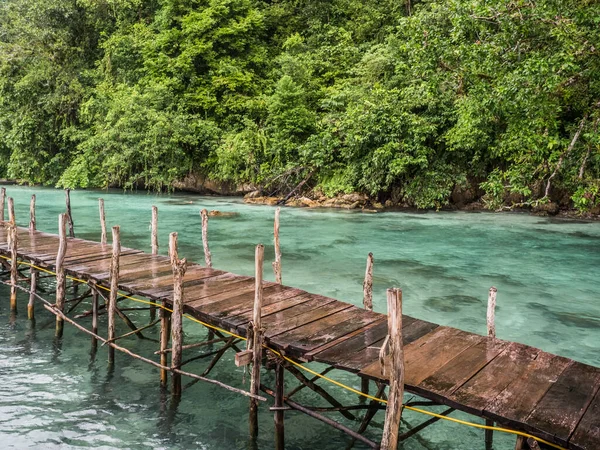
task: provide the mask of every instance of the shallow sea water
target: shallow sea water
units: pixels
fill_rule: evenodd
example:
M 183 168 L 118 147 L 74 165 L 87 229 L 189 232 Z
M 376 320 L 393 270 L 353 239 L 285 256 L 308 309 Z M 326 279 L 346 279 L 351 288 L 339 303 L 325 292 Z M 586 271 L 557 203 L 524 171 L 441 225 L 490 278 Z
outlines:
M 367 252 L 375 254 L 374 310 L 385 313 L 385 290 L 389 287 L 402 287 L 405 314 L 484 335 L 487 293 L 491 285 L 498 287 L 497 335 L 600 367 L 600 277 L 600 223 L 558 220 L 519 214 L 447 212 L 408 213 L 400 212 L 370 213 L 282 208 L 281 216 L 283 283 L 360 305 Z M 116 448 L 247 449 L 247 399 L 203 382 L 189 387 L 176 407 L 159 387 L 157 370 L 118 353 L 115 370 L 108 371 L 104 347 L 91 359 L 89 338 L 66 324 L 63 342 L 53 340 L 53 317 L 38 305 L 35 328 L 26 319 L 26 296 L 20 295 L 17 319 L 9 317 L 7 288 L 0 286 L 0 448 Z M 238 198 L 203 197 L 187 194 L 159 195 L 105 191 L 73 191 L 72 206 L 77 237 L 99 240 L 97 197 L 105 198 L 108 225 L 120 224 L 123 246 L 149 250 L 151 205 L 159 206 L 160 253 L 166 253 L 169 232 L 179 231 L 180 256 L 198 262 L 203 262 L 199 210 L 203 208 L 239 213 L 234 217 L 210 218 L 209 239 L 215 268 L 252 276 L 255 244 L 265 243 L 265 277 L 271 281 L 273 207 L 246 205 Z M 286 444 L 289 449 L 342 449 L 349 443 L 345 435 L 304 415 L 289 411 L 286 415 Z M 483 449 L 483 431 L 440 421 L 402 444 L 405 449 Z M 57 232 L 57 215 L 64 210 L 64 193 L 58 190 L 8 186 L 7 193 L 15 199 L 17 223 L 28 225 L 30 195 L 37 194 L 37 220 L 40 231 Z M 237 387 L 249 387 L 242 370 L 235 367 L 231 352 L 210 375 Z M 273 448 L 273 418 L 265 403 L 260 408 L 260 435 L 257 448 Z M 126 345 L 139 354 L 150 355 L 158 348 L 155 342 L 131 338 Z M 185 328 L 188 343 L 205 337 L 206 331 L 191 322 Z M 514 449 L 514 437 L 495 433 L 495 449 Z M 408 411 L 403 416 L 403 431 L 417 425 L 425 417 Z M 360 384 L 357 377 L 334 370 L 331 377 L 357 388 Z M 383 413 L 379 413 L 366 436 L 380 440 Z M 345 403 L 355 403 L 356 396 L 333 386 L 331 391 Z M 297 396 L 300 403 L 319 404 L 319 399 L 305 390 Z M 148 322 L 147 310 L 131 314 L 136 323 Z M 201 372 L 207 361 L 188 365 L 189 371 Z M 273 374 L 263 371 L 265 383 L 272 384 Z M 481 422 L 456 411 L 451 416 Z M 44 288 L 54 290 L 50 280 L 44 280 Z M 117 334 L 127 332 L 119 322 Z M 295 384 L 286 376 L 288 389 Z M 157 330 L 144 334 L 156 338 Z M 355 429 L 359 425 L 342 420 Z M 101 330 L 107 325 L 102 315 Z

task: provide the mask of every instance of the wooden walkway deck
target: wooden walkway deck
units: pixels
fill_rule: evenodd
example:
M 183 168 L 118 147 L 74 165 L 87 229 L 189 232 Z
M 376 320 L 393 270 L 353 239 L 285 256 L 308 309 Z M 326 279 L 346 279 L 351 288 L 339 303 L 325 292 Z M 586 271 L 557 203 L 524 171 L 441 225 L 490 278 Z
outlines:
M 468 413 L 491 419 L 503 426 L 528 433 L 570 449 L 600 449 L 600 369 L 520 344 L 486 337 L 405 316 L 403 323 L 406 369 L 405 382 L 407 390 L 426 398 Z M 379 349 L 387 332 L 386 316 L 336 300 L 274 283 L 265 283 L 262 316 L 268 345 L 300 361 L 318 361 L 367 378 L 385 382 L 378 359 Z M 252 316 L 254 293 L 254 279 L 189 263 L 184 284 L 185 312 L 206 322 L 243 335 Z M 120 263 L 120 290 L 158 301 L 170 302 L 173 291 L 172 265 L 168 257 L 147 254 L 137 250 L 123 248 Z M 68 275 L 109 287 L 110 246 L 79 239 L 70 239 L 64 265 Z M 56 235 L 18 228 L 18 256 L 51 271 L 54 267 L 59 241 Z M 5 228 L 0 226 L 0 254 L 10 257 Z

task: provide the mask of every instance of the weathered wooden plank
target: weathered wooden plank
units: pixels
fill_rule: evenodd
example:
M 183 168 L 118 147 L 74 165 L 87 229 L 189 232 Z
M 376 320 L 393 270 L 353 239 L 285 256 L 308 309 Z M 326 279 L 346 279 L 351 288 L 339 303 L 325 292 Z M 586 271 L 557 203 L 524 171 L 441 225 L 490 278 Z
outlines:
M 594 398 L 600 386 L 600 369 L 577 362 L 572 361 L 546 393 L 526 420 L 530 428 L 540 430 L 540 436 L 548 440 L 555 442 L 566 447 L 570 437 Z
M 297 305 L 305 303 L 311 300 L 312 295 L 307 293 L 303 293 L 295 296 L 274 299 L 274 303 L 264 306 L 261 311 L 261 317 L 266 317 L 275 314 L 279 314 L 283 311 Z M 227 317 L 227 321 L 235 327 L 248 323 L 252 316 L 250 311 L 249 311 L 244 307 L 239 310 L 243 311 L 238 314 L 238 310 L 231 311 Z
M 316 325 L 312 325 L 316 322 L 328 317 L 330 318 L 336 313 L 350 308 L 350 305 L 337 301 L 325 303 L 317 308 L 312 308 L 299 314 L 295 315 L 293 311 L 301 305 L 296 307 L 286 310 L 290 317 L 275 323 L 271 323 L 265 324 L 266 329 L 265 336 L 270 339 L 285 332 L 289 334 L 285 339 L 277 340 L 278 344 L 285 346 L 282 342 L 288 343 L 293 340 L 297 336 L 304 336 L 309 333 L 313 333 L 329 325 L 324 324 Z M 290 334 L 299 328 L 303 328 L 294 334 Z
M 364 338 L 359 335 L 346 345 L 337 346 L 327 351 L 315 355 L 314 360 L 332 365 L 341 369 L 358 372 L 372 364 L 378 360 L 380 348 L 387 333 L 387 324 L 383 324 L 373 329 L 366 331 Z M 427 334 L 439 326 L 439 325 L 419 320 L 408 316 L 403 316 L 403 343 L 405 346 Z
M 508 342 L 494 339 L 483 338 L 476 344 L 466 349 L 421 382 L 420 387 L 444 397 L 448 396 L 454 392 L 477 373 L 503 351 L 508 346 Z
M 288 352 L 294 352 L 304 358 L 305 353 L 325 345 L 330 342 L 341 338 L 374 322 L 381 321 L 381 315 L 354 306 L 337 314 L 337 316 L 329 317 L 306 327 L 304 331 L 306 335 L 300 337 L 300 331 L 288 333 L 291 335 L 296 334 L 297 337 L 290 341 L 287 346 Z M 286 339 L 286 335 L 282 334 L 275 338 L 281 342 L 282 339 Z M 322 328 L 323 322 L 330 322 L 329 326 Z M 311 330 L 317 327 L 318 323 L 318 330 L 311 333 Z
M 549 354 L 545 352 L 540 352 L 528 371 L 520 376 L 514 378 L 512 382 L 485 407 L 485 415 L 497 420 L 508 419 L 525 427 L 527 417 L 552 385 L 556 382 L 560 375 L 571 361 L 566 358 Z
M 593 400 L 587 409 L 571 437 L 569 440 L 569 447 L 578 450 L 592 450 L 600 447 L 600 391 L 597 391 Z
M 452 404 L 461 405 L 464 405 L 460 408 L 481 416 L 484 409 L 488 403 L 495 398 L 518 377 L 527 372 L 535 362 L 540 350 L 515 343 L 510 343 L 503 352 L 494 359 L 472 378 L 452 394 L 449 398 Z

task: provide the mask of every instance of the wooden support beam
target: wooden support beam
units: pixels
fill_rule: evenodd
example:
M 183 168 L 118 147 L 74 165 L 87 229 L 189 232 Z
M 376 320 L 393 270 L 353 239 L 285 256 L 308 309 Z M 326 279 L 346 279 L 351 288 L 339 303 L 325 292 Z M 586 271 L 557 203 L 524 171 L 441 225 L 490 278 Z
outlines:
M 238 367 L 247 366 L 252 363 L 252 358 L 253 354 L 252 350 L 244 350 L 246 351 L 239 352 L 235 354 L 235 365 Z
M 64 310 L 65 301 L 66 279 L 64 267 L 63 267 L 65 255 L 67 251 L 66 225 L 67 219 L 66 214 L 59 214 L 59 246 L 55 265 L 56 275 L 56 308 L 62 313 Z M 63 330 L 64 326 L 63 319 L 60 315 L 57 315 L 56 320 L 56 337 L 61 338 L 63 334 Z
M 74 238 L 75 236 L 74 229 L 74 225 L 72 215 L 71 205 L 70 198 L 70 189 L 67 188 L 65 191 L 66 208 L 66 212 L 68 220 L 69 232 L 69 237 Z
M 224 337 L 226 338 L 217 338 L 210 341 L 205 341 L 197 343 L 185 345 L 182 346 L 182 350 L 185 350 L 209 345 L 220 342 L 227 341 L 231 338 L 228 337 Z M 172 349 L 166 349 L 164 352 L 159 350 L 159 351 L 154 352 L 154 354 L 170 353 Z
M 12 197 L 8 197 L 8 214 L 9 222 L 14 225 L 16 224 L 15 212 L 14 207 L 14 201 Z
M 279 238 L 280 218 L 280 207 L 277 207 L 275 212 L 274 227 L 274 240 L 275 260 L 272 264 L 277 284 L 282 284 L 282 278 L 281 255 L 280 242 Z
M 286 394 L 286 398 L 290 398 L 298 392 L 307 387 L 307 384 L 303 383 L 302 383 L 296 387 Z M 335 369 L 335 367 L 331 366 L 325 369 L 321 372 L 320 373 L 321 376 L 315 376 L 309 380 L 311 381 L 309 382 L 313 383 L 331 371 Z
M 206 209 L 202 209 L 200 213 L 201 217 L 202 225 L 202 238 L 204 254 L 206 267 L 212 268 L 212 264 L 211 253 L 209 249 L 208 238 L 208 213 Z
M 284 406 L 284 367 L 282 363 L 278 361 L 275 368 L 275 389 L 274 408 L 280 408 Z M 284 410 L 279 409 L 274 412 L 275 436 L 275 450 L 282 450 L 285 448 L 284 441 L 285 443 L 284 432 Z
M 98 332 L 98 303 L 99 297 L 96 286 L 92 284 L 92 332 L 96 335 Z M 92 338 L 92 343 L 93 347 L 97 347 L 97 340 L 94 338 Z
M 264 337 L 264 331 L 262 328 L 261 315 L 261 311 L 263 299 L 263 277 L 264 245 L 258 244 L 255 250 L 255 293 L 252 325 L 252 344 L 251 349 L 253 353 L 250 389 L 251 394 L 257 395 L 260 387 L 260 371 L 262 360 L 262 348 Z M 250 403 L 249 426 L 250 436 L 255 439 L 258 434 L 258 402 L 251 398 Z
M 6 193 L 6 189 L 7 188 L 4 187 L 0 188 L 0 221 L 5 221 L 5 211 Z
M 34 193 L 31 198 L 30 205 L 30 217 L 29 230 L 31 231 L 35 231 L 36 229 L 36 196 Z
M 8 226 L 9 246 L 11 255 L 10 278 L 11 287 L 10 300 L 10 309 L 11 313 L 16 313 L 17 309 L 17 294 L 18 272 L 18 254 L 17 250 L 18 244 L 18 233 L 16 225 L 11 221 Z M 12 201 L 12 197 L 9 201 Z
M 110 267 L 110 295 L 108 301 L 108 341 L 114 340 L 116 336 L 115 333 L 115 316 L 117 308 L 118 287 L 119 279 L 121 246 L 120 237 L 120 226 L 112 226 L 112 255 Z M 115 361 L 115 356 L 114 347 L 109 347 L 108 355 L 109 353 L 108 361 L 110 365 L 113 365 Z
M 170 233 L 169 251 L 173 273 L 174 290 L 173 295 L 173 312 L 171 316 L 171 338 L 172 342 L 171 363 L 171 368 L 176 369 L 180 369 L 182 361 L 183 329 L 183 280 L 186 270 L 186 259 L 180 260 L 178 256 L 177 241 L 178 236 L 177 233 Z M 181 375 L 175 372 L 172 377 L 172 395 L 177 397 L 181 396 L 182 389 L 181 382 Z
M 98 199 L 99 203 L 99 212 L 101 231 L 101 244 L 106 246 L 107 242 L 107 230 L 106 225 L 105 208 L 104 201 L 103 197 Z
M 365 309 L 369 311 L 373 311 L 373 267 L 374 261 L 372 253 L 369 253 L 367 259 L 365 278 L 363 284 L 363 304 Z
M 160 320 L 156 320 L 154 321 L 149 324 L 131 331 L 123 335 L 116 337 L 111 340 L 107 340 L 105 344 L 110 342 L 114 342 L 121 339 L 137 334 L 143 330 L 150 328 L 156 325 L 159 321 Z
M 397 450 L 398 436 L 400 422 L 402 415 L 402 405 L 404 389 L 404 356 L 402 334 L 402 291 L 399 289 L 387 289 L 388 318 L 389 354 L 390 357 L 389 372 L 389 393 L 383 435 L 381 443 L 381 449 L 386 450 Z

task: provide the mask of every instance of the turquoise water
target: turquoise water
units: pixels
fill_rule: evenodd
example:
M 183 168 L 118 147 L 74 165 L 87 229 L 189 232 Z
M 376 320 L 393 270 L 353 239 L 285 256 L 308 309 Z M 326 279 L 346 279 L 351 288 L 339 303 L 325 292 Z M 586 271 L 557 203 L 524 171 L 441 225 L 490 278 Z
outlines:
M 360 305 L 367 252 L 375 256 L 374 309 L 385 313 L 385 288 L 396 286 L 404 290 L 404 311 L 409 315 L 484 335 L 487 294 L 490 285 L 498 287 L 497 336 L 520 342 L 600 367 L 600 277 L 600 223 L 565 221 L 518 214 L 457 213 L 370 213 L 282 208 L 281 216 L 281 240 L 284 283 Z M 53 317 L 38 306 L 35 328 L 26 319 L 26 297 L 20 296 L 17 320 L 8 317 L 8 290 L 0 288 L 0 381 L 0 443 L 3 448 L 160 448 L 247 449 L 247 399 L 216 387 L 198 382 L 187 390 L 177 408 L 159 388 L 157 370 L 118 353 L 115 371 L 108 371 L 104 347 L 91 359 L 89 338 L 67 325 L 62 344 L 53 340 Z M 179 231 L 180 256 L 203 262 L 199 210 L 203 208 L 240 213 L 234 217 L 211 217 L 209 235 L 214 267 L 252 276 L 255 244 L 266 244 L 266 278 L 273 280 L 269 265 L 273 258 L 272 233 L 274 208 L 243 204 L 240 199 L 174 195 L 124 194 L 119 191 L 74 191 L 71 198 L 77 237 L 99 240 L 97 197 L 105 198 L 108 225 L 120 224 L 123 245 L 149 250 L 151 205 L 159 206 L 159 235 L 162 253 L 166 252 L 169 232 Z M 349 442 L 344 435 L 304 415 L 286 412 L 286 444 L 289 449 L 340 449 Z M 25 226 L 29 219 L 29 197 L 36 193 L 38 229 L 56 233 L 58 214 L 64 210 L 64 192 L 56 190 L 8 186 L 7 193 L 15 198 L 17 222 Z M 462 449 L 483 448 L 483 432 L 447 422 L 435 424 L 403 444 L 406 449 Z M 234 386 L 247 387 L 242 370 L 235 367 L 230 353 L 211 375 Z M 261 404 L 259 448 L 273 448 L 272 414 Z M 158 348 L 155 342 L 131 339 L 126 343 L 134 352 L 149 355 Z M 206 335 L 199 325 L 186 324 L 186 338 L 190 343 Z M 379 441 L 384 414 L 379 412 L 367 436 Z M 424 420 L 417 413 L 406 412 L 402 424 L 404 431 Z M 496 449 L 514 448 L 514 437 L 495 434 Z M 331 376 L 357 388 L 357 377 L 334 371 Z M 354 403 L 356 396 L 333 387 L 332 392 L 345 403 Z M 305 390 L 296 399 L 301 403 L 314 404 L 320 401 Z M 147 311 L 139 311 L 130 316 L 138 323 L 148 322 Z M 207 362 L 185 366 L 199 374 Z M 273 375 L 264 371 L 264 380 L 271 385 Z M 454 412 L 453 417 L 470 418 Z

